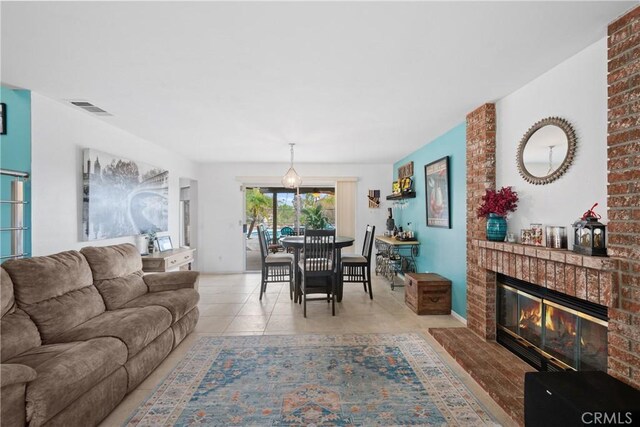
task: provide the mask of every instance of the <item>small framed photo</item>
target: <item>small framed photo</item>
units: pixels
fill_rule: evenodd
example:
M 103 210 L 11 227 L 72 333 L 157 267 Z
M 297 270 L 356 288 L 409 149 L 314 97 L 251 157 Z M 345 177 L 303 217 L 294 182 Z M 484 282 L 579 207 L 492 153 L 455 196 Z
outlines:
M 531 236 L 531 244 L 535 246 L 543 246 L 543 229 L 542 224 L 530 224 Z
M 6 104 L 4 103 L 0 103 L 0 134 L 4 136 L 7 132 L 6 110 Z
M 156 238 L 156 243 L 160 252 L 168 251 L 173 249 L 173 248 L 170 236 L 160 236 Z

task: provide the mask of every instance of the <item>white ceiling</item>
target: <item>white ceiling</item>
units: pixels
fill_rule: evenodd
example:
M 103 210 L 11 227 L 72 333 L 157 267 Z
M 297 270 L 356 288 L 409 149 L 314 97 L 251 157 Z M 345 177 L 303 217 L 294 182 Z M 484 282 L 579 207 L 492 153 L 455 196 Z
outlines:
M 5 84 L 26 88 L 58 100 L 84 98 L 114 115 L 98 118 L 198 161 L 288 161 L 290 141 L 296 143 L 296 162 L 329 162 L 387 163 L 396 161 L 464 120 L 465 114 L 485 102 L 501 98 L 606 35 L 606 25 L 637 2 L 308 2 L 286 3 L 256 2 L 135 2 L 73 2 L 15 3 L 3 1 L 1 5 L 1 80 Z

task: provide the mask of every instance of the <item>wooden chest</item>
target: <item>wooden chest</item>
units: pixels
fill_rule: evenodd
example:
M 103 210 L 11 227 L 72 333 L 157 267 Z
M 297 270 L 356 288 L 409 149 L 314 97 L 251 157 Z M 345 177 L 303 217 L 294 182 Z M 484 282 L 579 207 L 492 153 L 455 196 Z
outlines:
M 406 305 L 419 315 L 446 315 L 451 313 L 451 281 L 435 273 L 405 273 L 405 301 Z

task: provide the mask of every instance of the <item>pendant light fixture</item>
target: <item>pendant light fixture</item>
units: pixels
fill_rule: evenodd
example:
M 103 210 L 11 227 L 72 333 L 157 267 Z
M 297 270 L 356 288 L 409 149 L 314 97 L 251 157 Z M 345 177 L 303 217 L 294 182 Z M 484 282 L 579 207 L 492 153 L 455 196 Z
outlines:
M 290 167 L 286 173 L 283 177 L 281 181 L 284 187 L 289 188 L 298 188 L 302 182 L 302 180 L 295 170 L 293 166 L 294 156 L 294 143 L 290 143 L 291 160 Z

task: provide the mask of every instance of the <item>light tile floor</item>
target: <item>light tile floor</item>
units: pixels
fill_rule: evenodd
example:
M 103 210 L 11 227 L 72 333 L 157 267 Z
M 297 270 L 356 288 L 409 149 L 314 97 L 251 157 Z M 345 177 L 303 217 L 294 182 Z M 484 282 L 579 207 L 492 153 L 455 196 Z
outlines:
M 289 297 L 288 284 L 269 284 L 263 300 L 259 300 L 260 274 L 249 273 L 228 275 L 201 275 L 199 291 L 201 296 L 199 304 L 200 318 L 194 333 L 187 337 L 149 377 L 124 399 L 121 403 L 103 422 L 101 426 L 121 426 L 132 413 L 154 390 L 191 347 L 199 335 L 267 335 L 329 333 L 389 333 L 420 332 L 436 351 L 502 425 L 515 425 L 506 414 L 428 333 L 427 329 L 433 327 L 464 327 L 462 323 L 452 316 L 418 316 L 404 305 L 404 289 L 398 286 L 392 291 L 387 281 L 378 276 L 373 279 L 373 301 L 359 284 L 346 284 L 343 301 L 336 305 L 336 316 L 332 318 L 330 304 L 321 301 L 307 302 L 307 318 L 303 317 L 301 305 L 293 303 Z

